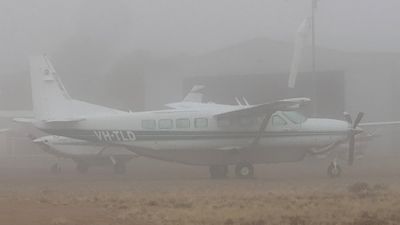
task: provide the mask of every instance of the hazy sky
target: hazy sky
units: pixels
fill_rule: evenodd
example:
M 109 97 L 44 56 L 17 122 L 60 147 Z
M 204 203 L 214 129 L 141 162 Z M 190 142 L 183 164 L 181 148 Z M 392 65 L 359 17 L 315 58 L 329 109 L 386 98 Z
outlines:
M 171 53 L 199 53 L 219 48 L 234 43 L 258 37 L 269 37 L 274 39 L 292 41 L 295 30 L 304 18 L 310 14 L 310 0 L 111 0 L 0 0 L 0 59 L 3 70 L 27 55 L 37 52 L 52 52 L 70 38 L 85 36 L 90 39 L 110 44 L 117 49 L 148 49 L 154 52 Z M 328 47 L 354 51 L 374 50 L 379 51 L 400 51 L 400 17 L 398 13 L 400 6 L 400 0 L 320 0 L 317 15 L 317 29 L 318 43 Z

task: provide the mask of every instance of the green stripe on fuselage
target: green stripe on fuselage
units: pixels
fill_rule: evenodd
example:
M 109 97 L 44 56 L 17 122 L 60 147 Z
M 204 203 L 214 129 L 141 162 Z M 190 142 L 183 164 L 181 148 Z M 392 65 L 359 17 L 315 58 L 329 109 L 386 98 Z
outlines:
M 249 138 L 255 137 L 259 132 L 253 131 L 158 131 L 133 131 L 129 130 L 134 133 L 136 138 L 135 141 L 170 140 L 191 140 L 224 139 Z M 119 140 L 107 141 L 101 140 L 95 132 L 103 131 L 112 133 L 116 130 L 81 130 L 73 129 L 75 130 L 57 129 L 44 129 L 45 132 L 63 136 L 97 142 L 99 141 L 108 142 L 116 142 Z M 346 135 L 345 133 L 338 131 L 294 131 L 267 131 L 262 134 L 262 138 L 271 137 L 305 137 L 312 136 L 335 135 Z

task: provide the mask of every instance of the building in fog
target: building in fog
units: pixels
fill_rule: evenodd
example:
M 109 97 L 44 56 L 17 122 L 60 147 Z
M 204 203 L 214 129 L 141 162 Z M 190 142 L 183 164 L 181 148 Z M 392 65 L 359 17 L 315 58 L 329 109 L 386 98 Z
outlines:
M 341 118 L 342 111 L 346 111 L 354 115 L 360 111 L 366 112 L 365 121 L 400 120 L 400 104 L 398 100 L 400 96 L 400 91 L 398 87 L 400 70 L 400 54 L 372 52 L 368 53 L 353 53 L 321 48 L 317 49 L 317 72 L 316 77 L 312 77 L 311 69 L 310 50 L 306 48 L 300 70 L 302 72 L 298 77 L 298 85 L 295 90 L 288 90 L 286 85 L 293 52 L 293 46 L 287 43 L 264 39 L 255 39 L 246 42 L 197 56 L 176 59 L 173 64 L 176 70 L 165 73 L 154 74 L 146 79 L 146 109 L 156 109 L 166 103 L 180 100 L 193 84 L 202 83 L 210 87 L 204 91 L 208 100 L 223 103 L 234 103 L 234 97 L 246 96 L 251 103 L 259 103 L 270 101 L 289 96 L 301 96 L 313 98 L 318 116 Z M 398 144 L 399 128 L 388 128 L 378 132 L 384 135 L 375 143 L 381 143 L 374 148 L 382 148 L 384 143 L 392 143 L 389 147 L 395 148 Z

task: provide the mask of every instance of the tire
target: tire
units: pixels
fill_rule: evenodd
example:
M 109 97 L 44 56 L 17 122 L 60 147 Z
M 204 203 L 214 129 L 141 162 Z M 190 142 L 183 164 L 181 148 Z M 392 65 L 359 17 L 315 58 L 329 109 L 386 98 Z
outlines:
M 229 168 L 225 165 L 213 165 L 209 167 L 210 174 L 211 178 L 216 179 L 222 179 L 227 177 L 228 169 Z
M 340 176 L 342 172 L 342 170 L 340 166 L 336 164 L 336 165 L 335 167 L 334 163 L 331 163 L 328 168 L 327 171 L 328 176 L 331 178 L 336 178 Z
M 79 173 L 83 174 L 88 172 L 89 166 L 83 163 L 78 163 L 76 168 Z
M 241 163 L 237 165 L 236 165 L 235 169 L 235 173 L 236 177 L 241 178 L 250 178 L 254 177 L 254 168 L 252 164 L 248 163 Z
M 116 163 L 113 167 L 114 173 L 119 175 L 126 174 L 126 167 L 125 163 Z

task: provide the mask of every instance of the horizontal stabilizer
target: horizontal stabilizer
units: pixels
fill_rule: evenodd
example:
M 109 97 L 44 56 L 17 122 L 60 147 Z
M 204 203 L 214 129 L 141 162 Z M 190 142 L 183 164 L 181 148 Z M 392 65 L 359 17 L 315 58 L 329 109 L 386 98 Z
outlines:
M 35 122 L 37 122 L 37 120 L 33 118 L 13 118 L 13 121 L 18 123 L 27 124 L 31 124 Z

